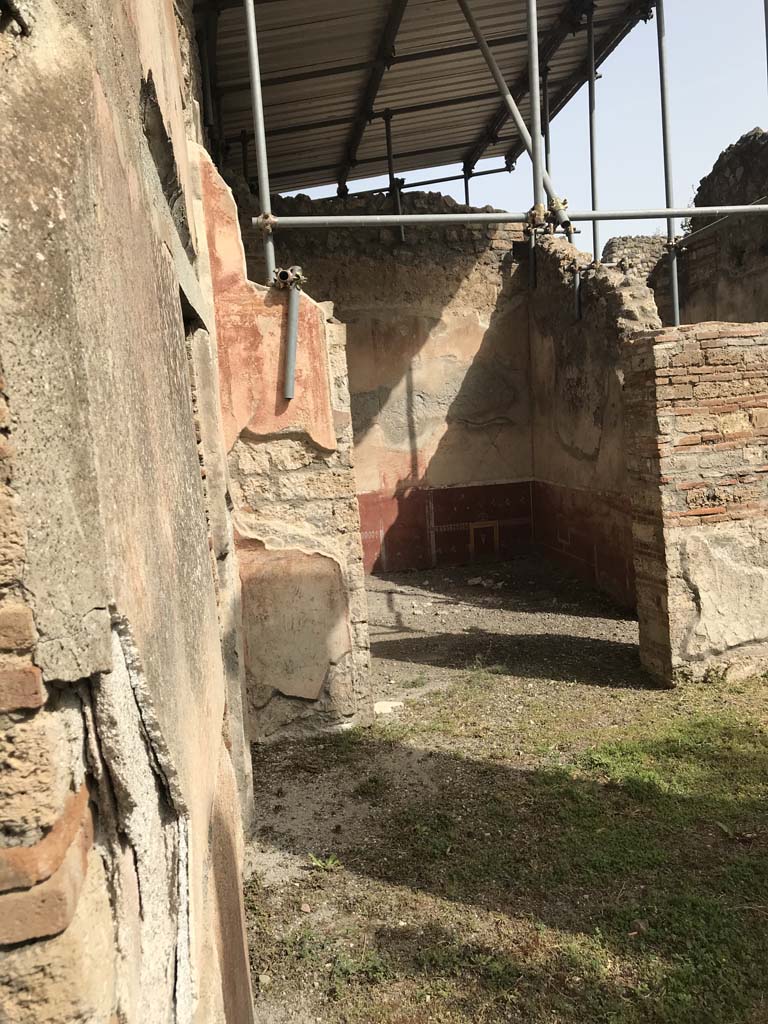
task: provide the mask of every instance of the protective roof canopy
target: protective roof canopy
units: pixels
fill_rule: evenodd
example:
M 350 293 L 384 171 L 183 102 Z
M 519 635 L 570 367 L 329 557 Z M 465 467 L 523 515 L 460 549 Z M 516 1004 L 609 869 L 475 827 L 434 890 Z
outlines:
M 511 164 L 524 149 L 456 0 L 255 0 L 272 191 L 278 192 L 387 174 L 384 111 L 391 111 L 395 173 L 456 163 L 471 171 L 480 158 L 503 157 Z M 201 48 L 209 70 L 216 128 L 231 146 L 239 146 L 246 131 L 250 176 L 256 175 L 244 8 L 241 0 L 200 0 L 198 12 L 206 45 Z M 552 116 L 562 108 L 588 79 L 586 15 L 592 0 L 539 0 L 539 35 L 542 73 L 546 68 Z M 525 0 L 472 0 L 472 10 L 526 119 L 529 115 Z M 600 0 L 595 6 L 596 57 L 599 65 L 649 10 L 647 0 Z

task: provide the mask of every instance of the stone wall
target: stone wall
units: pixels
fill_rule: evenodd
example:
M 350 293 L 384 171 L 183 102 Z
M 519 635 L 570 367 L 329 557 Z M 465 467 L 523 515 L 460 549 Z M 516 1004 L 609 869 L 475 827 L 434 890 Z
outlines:
M 627 265 L 623 269 L 647 281 L 649 277 L 666 253 L 667 240 L 666 235 L 654 235 L 652 236 L 619 236 L 612 238 L 606 243 L 602 255 L 602 262 L 607 263 L 622 263 Z
M 628 459 L 633 508 L 641 656 L 648 669 L 668 683 L 686 675 L 698 678 L 719 674 L 757 674 L 768 667 L 768 326 L 712 323 L 642 334 L 626 350 L 626 407 L 629 430 Z
M 533 512 L 534 538 L 547 552 L 626 605 L 634 605 L 634 592 L 630 504 L 625 471 L 625 441 L 622 402 L 622 350 L 632 333 L 660 326 L 651 291 L 638 278 L 608 267 L 590 267 L 591 259 L 564 241 L 544 239 L 537 253 L 537 289 L 532 293 L 530 324 L 533 458 Z M 581 270 L 581 315 L 577 316 L 573 282 L 576 265 Z
M 352 464 L 352 428 L 345 351 L 346 331 L 328 308 L 301 294 L 294 400 L 283 398 L 287 293 L 254 284 L 245 277 L 245 258 L 233 195 L 210 161 L 205 164 L 205 194 L 213 273 L 224 424 L 242 580 L 247 684 L 251 738 L 262 739 L 291 732 L 369 722 L 372 712 L 367 676 L 369 658 L 366 602 L 359 517 Z
M 768 320 L 768 217 L 732 217 L 700 234 L 695 233 L 712 223 L 712 219 L 694 215 L 691 219 L 688 234 L 678 260 L 682 322 L 688 324 L 719 320 L 726 322 L 755 322 Z M 694 206 L 747 205 L 768 197 L 768 133 L 756 128 L 722 153 L 713 169 L 701 182 L 694 200 Z M 672 322 L 667 266 L 661 260 L 651 274 L 650 279 L 664 323 Z
M 218 411 L 215 333 L 199 185 L 200 132 L 195 67 L 183 61 L 192 32 L 187 4 L 166 0 L 114 2 L 27 0 L 28 35 L 5 13 L 0 20 L 0 121 L 3 138 L 0 148 L 0 357 L 3 373 L 0 413 L 0 739 L 3 766 L 0 799 L 0 1018 L 10 1024 L 69 1022 L 248 1022 L 251 1008 L 241 901 L 242 817 L 251 815 L 250 772 L 243 729 L 239 590 Z
M 307 288 L 317 300 L 333 300 L 338 317 L 347 325 L 347 351 L 355 444 L 355 468 L 367 569 L 387 570 L 506 557 L 530 542 L 531 449 L 527 323 L 527 278 L 512 250 L 522 237 L 520 228 L 407 228 L 404 241 L 395 230 L 332 230 L 276 232 L 278 264 L 301 264 L 308 276 Z M 387 212 L 392 206 L 388 196 L 312 201 L 305 197 L 274 200 L 276 214 Z M 406 193 L 403 212 L 455 212 L 465 209 L 436 193 Z M 260 238 L 248 226 L 244 230 L 253 279 L 261 279 Z M 239 189 L 240 204 L 251 202 Z

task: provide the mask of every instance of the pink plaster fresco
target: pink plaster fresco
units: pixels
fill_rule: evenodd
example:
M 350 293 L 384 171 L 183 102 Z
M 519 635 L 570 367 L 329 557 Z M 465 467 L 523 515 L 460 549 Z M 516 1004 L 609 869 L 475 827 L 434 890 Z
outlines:
M 232 193 L 208 157 L 201 159 L 201 175 L 215 307 L 223 423 L 226 447 L 229 451 L 243 430 L 256 437 L 301 432 L 322 449 L 331 451 L 336 449 L 323 311 L 306 295 L 301 296 L 294 400 L 289 401 L 283 398 L 287 294 L 248 281 L 236 206 Z

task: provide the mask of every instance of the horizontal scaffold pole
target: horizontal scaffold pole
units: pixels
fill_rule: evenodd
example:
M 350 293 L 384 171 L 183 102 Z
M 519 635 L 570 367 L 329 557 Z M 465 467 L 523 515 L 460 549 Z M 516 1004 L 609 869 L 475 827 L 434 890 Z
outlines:
M 353 227 L 372 228 L 405 226 L 474 225 L 528 224 L 529 213 L 494 212 L 490 213 L 451 214 L 321 215 L 272 217 L 267 220 L 259 217 L 253 217 L 253 225 L 269 230 L 314 228 Z M 568 220 L 575 222 L 638 220 L 663 220 L 671 218 L 746 216 L 768 215 L 768 205 L 733 206 L 642 210 L 568 211 Z

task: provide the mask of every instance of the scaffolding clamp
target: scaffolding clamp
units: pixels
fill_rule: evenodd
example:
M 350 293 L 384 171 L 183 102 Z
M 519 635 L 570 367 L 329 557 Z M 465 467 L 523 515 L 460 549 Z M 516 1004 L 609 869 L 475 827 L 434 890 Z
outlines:
M 271 234 L 279 219 L 271 213 L 263 212 L 259 216 L 254 218 L 253 221 L 254 225 L 266 234 Z
M 543 203 L 539 203 L 534 205 L 528 213 L 528 223 L 531 228 L 535 230 L 535 229 L 546 225 L 546 209 Z

